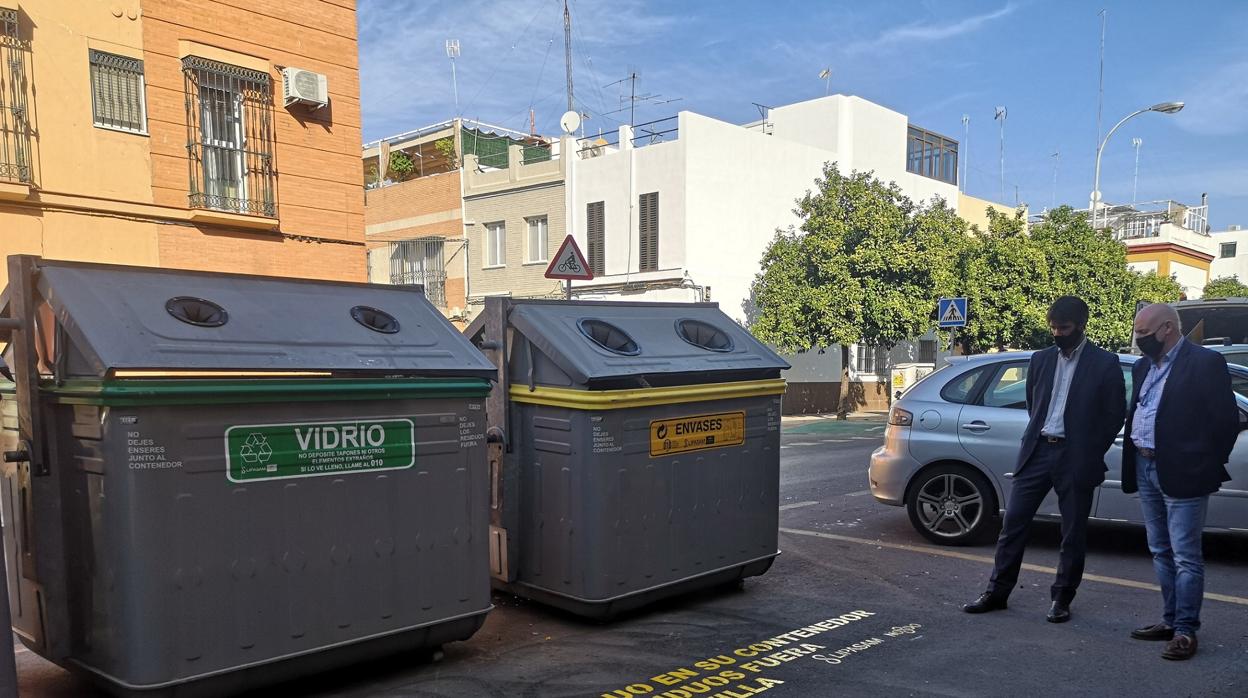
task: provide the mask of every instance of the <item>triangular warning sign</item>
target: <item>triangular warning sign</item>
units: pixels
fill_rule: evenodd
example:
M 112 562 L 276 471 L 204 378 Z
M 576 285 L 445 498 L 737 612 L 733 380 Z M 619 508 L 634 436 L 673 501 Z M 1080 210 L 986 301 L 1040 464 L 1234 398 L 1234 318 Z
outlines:
M 952 301 L 947 306 L 945 311 L 939 320 L 942 323 L 961 323 L 965 322 L 965 318 L 959 307 L 959 305 L 956 301 Z
M 594 276 L 585 257 L 580 250 L 572 236 L 568 234 L 545 272 L 545 278 L 572 280 L 592 280 Z

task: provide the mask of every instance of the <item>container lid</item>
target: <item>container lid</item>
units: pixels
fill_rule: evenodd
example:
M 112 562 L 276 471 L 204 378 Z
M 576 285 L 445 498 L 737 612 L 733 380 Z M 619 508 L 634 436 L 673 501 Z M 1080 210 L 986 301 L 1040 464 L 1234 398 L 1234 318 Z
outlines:
M 331 282 L 121 266 L 40 261 L 37 289 L 64 329 L 71 349 L 87 364 L 73 372 L 103 376 L 111 370 L 192 371 L 319 371 L 382 375 L 443 375 L 494 378 L 497 370 L 416 288 L 370 284 Z
M 778 371 L 790 367 L 783 359 L 711 303 L 691 304 L 672 303 L 527 301 L 514 300 L 509 322 L 575 382 L 583 384 L 599 380 L 644 375 L 755 371 Z

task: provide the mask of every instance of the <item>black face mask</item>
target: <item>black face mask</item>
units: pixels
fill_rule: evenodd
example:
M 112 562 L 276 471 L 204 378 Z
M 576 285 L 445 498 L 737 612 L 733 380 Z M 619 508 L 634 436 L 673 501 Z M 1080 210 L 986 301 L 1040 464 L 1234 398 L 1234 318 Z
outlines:
M 1066 335 L 1057 335 L 1053 337 L 1054 344 L 1064 353 L 1068 354 L 1076 348 L 1084 338 L 1084 333 L 1081 329 Z
M 1137 345 L 1143 354 L 1155 361 L 1158 361 L 1162 355 L 1164 347 L 1164 343 L 1156 337 L 1156 333 L 1136 338 Z

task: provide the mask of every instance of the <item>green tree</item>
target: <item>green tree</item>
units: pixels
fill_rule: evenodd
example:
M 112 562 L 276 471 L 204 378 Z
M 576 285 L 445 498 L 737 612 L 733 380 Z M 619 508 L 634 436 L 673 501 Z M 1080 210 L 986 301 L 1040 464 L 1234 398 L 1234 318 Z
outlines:
M 758 337 L 791 352 L 838 344 L 841 348 L 842 376 L 838 415 L 842 418 L 864 402 L 860 386 L 854 387 L 849 376 L 849 345 L 854 344 L 888 348 L 928 330 L 936 298 L 952 289 L 952 264 L 966 226 L 942 201 L 919 211 L 895 184 L 884 184 L 868 173 L 841 174 L 835 164 L 828 163 L 815 188 L 797 201 L 798 228 L 778 232 L 763 256 L 762 267 L 752 287 L 751 329 Z
M 455 146 L 455 140 L 451 137 L 446 137 L 435 142 L 435 148 L 439 154 L 449 163 L 449 169 L 455 169 L 458 165 L 458 158 Z
M 1051 299 L 1063 295 L 1077 295 L 1089 304 L 1090 316 L 1087 332 L 1092 341 L 1102 347 L 1115 347 L 1129 344 L 1137 294 L 1136 274 L 1127 267 L 1126 248 L 1107 231 L 1093 229 L 1083 212 L 1077 212 L 1068 206 L 1062 206 L 1048 213 L 1043 222 L 1031 228 L 1031 236 L 1047 255 L 1052 283 Z
M 1134 298 L 1136 302 L 1142 301 L 1150 303 L 1170 303 L 1178 301 L 1182 294 L 1182 287 L 1175 279 L 1173 275 L 1162 277 L 1155 272 L 1151 271 L 1143 274 L 1136 272 L 1134 282 Z
M 1036 346 L 1046 335 L 1046 311 L 1053 291 L 1045 250 L 1028 235 L 1020 213 L 1011 216 L 989 209 L 989 230 L 983 231 L 973 228 L 966 244 L 961 248 L 956 267 L 960 293 L 968 298 L 968 325 L 957 332 L 957 341 L 963 353 L 977 353 L 992 349 L 1022 348 Z
M 1208 282 L 1203 291 L 1203 296 L 1207 298 L 1217 298 L 1248 297 L 1248 287 L 1239 281 L 1237 275 L 1219 277 Z
M 391 151 L 388 166 L 388 178 L 394 181 L 403 181 L 409 177 L 415 170 L 415 164 L 410 155 L 402 151 Z

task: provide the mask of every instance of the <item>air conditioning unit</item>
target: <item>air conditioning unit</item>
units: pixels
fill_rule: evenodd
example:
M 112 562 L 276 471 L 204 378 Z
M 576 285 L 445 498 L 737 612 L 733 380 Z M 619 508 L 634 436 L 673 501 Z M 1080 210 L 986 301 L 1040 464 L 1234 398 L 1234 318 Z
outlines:
M 282 69 L 283 83 L 284 103 L 286 107 L 296 104 L 302 104 L 307 105 L 315 109 L 327 106 L 329 102 L 327 79 L 325 75 L 302 69 L 286 67 Z

